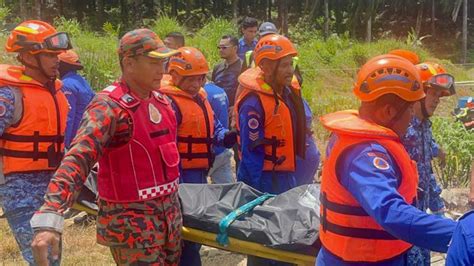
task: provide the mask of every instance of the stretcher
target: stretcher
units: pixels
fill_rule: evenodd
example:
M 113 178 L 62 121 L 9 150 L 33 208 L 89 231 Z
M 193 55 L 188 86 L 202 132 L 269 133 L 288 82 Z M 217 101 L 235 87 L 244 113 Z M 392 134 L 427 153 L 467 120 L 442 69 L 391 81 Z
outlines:
M 180 196 L 183 210 L 184 224 L 182 228 L 182 236 L 185 240 L 227 251 L 290 263 L 297 265 L 315 265 L 317 250 L 303 251 L 292 248 L 303 242 L 300 235 L 296 235 L 291 238 L 287 236 L 281 239 L 266 232 L 251 232 L 259 229 L 257 225 L 267 218 L 258 213 L 266 213 L 266 208 L 274 208 L 276 203 L 280 207 L 278 200 L 288 201 L 295 205 L 295 201 L 301 201 L 293 195 L 301 195 L 307 188 L 301 188 L 294 193 L 288 193 L 289 199 L 284 197 L 274 198 L 274 196 L 262 193 L 256 195 L 244 185 L 234 185 L 230 188 L 225 187 L 215 187 L 203 185 L 183 185 L 180 189 Z M 84 200 L 77 200 L 72 208 L 85 212 L 91 215 L 97 215 L 98 208 L 95 204 Z M 208 200 L 209 196 L 214 193 L 223 195 L 216 202 L 223 202 L 227 206 L 231 198 L 235 205 L 226 209 L 218 208 Z M 212 213 L 206 211 L 196 212 L 196 207 L 192 204 L 197 204 L 206 210 L 212 210 Z M 284 220 L 285 214 L 275 219 L 269 216 L 268 220 Z M 282 224 L 274 224 L 270 231 L 277 229 Z M 264 221 L 266 227 L 271 227 L 272 222 Z M 249 222 L 254 224 L 251 226 L 241 226 L 249 223 Z M 304 218 L 303 224 L 307 224 L 308 220 Z M 287 243 L 279 247 L 280 243 Z M 203 220 L 204 216 L 209 218 Z M 212 197 L 212 201 L 217 199 Z M 230 213 L 229 209 L 234 209 Z M 314 237 L 309 240 L 314 241 Z M 280 230 L 288 230 L 284 228 Z
M 229 236 L 229 244 L 225 246 L 220 245 L 216 240 L 217 234 L 183 226 L 182 229 L 182 239 L 219 249 L 241 254 L 255 256 L 283 262 L 292 263 L 299 266 L 314 265 L 316 257 L 293 252 L 285 251 L 278 249 L 270 248 L 258 243 L 237 239 Z M 71 207 L 77 210 L 83 211 L 91 215 L 97 215 L 98 211 L 80 203 L 77 202 Z

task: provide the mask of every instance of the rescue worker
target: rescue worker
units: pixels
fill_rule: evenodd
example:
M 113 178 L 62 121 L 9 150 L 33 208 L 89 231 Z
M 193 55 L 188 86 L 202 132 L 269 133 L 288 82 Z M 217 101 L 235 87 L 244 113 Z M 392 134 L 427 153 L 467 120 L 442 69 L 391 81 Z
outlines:
M 207 62 L 204 56 L 198 49 L 191 47 L 182 47 L 177 50 L 180 53 L 169 58 L 169 72 L 170 80 L 167 85 L 160 88 L 160 91 L 172 99 L 172 106 L 175 112 L 178 128 L 178 148 L 181 160 L 180 166 L 181 170 L 181 175 L 180 182 L 185 183 L 207 183 L 208 172 L 214 161 L 213 145 L 222 146 L 228 148 L 232 147 L 236 141 L 236 133 L 230 131 L 221 125 L 219 121 L 215 116 L 204 89 L 202 87 L 204 84 L 206 76 L 209 70 Z M 180 264 L 184 266 L 193 265 L 201 265 L 199 251 L 201 245 L 192 242 L 184 241 Z
M 278 194 L 297 186 L 295 175 L 296 163 L 296 155 L 304 158 L 306 149 L 305 140 L 307 134 L 305 114 L 305 102 L 302 98 L 299 88 L 292 87 L 291 83 L 294 72 L 291 59 L 298 54 L 294 46 L 285 36 L 273 34 L 260 39 L 255 49 L 255 60 L 258 67 L 248 69 L 239 78 L 241 92 L 238 96 L 235 104 L 236 126 L 239 132 L 239 149 L 241 161 L 237 175 L 237 179 L 263 192 Z M 247 265 L 266 265 L 269 261 L 249 256 Z
M 474 265 L 474 210 L 467 213 L 460 219 L 452 238 L 450 246 L 448 250 L 446 264 L 447 266 L 468 265 Z M 474 209 L 474 162 L 473 160 L 471 167 L 470 191 L 469 198 L 469 204 L 471 209 Z
M 289 87 L 294 92 L 286 95 L 285 104 L 295 105 L 292 109 L 294 113 L 299 108 L 298 112 L 302 112 L 304 116 L 304 120 L 292 121 L 294 126 L 298 125 L 298 129 L 294 128 L 294 132 L 301 135 L 294 136 L 299 141 L 305 141 L 299 147 L 301 154 L 296 153 L 296 160 L 295 169 L 296 173 L 292 174 L 295 178 L 295 183 L 284 188 L 286 189 L 269 189 L 270 182 L 266 184 L 260 183 L 261 166 L 259 160 L 247 160 L 250 164 L 241 171 L 237 173 L 238 179 L 250 184 L 260 190 L 277 193 L 285 191 L 292 187 L 304 184 L 312 184 L 319 165 L 320 155 L 312 134 L 312 122 L 313 118 L 311 110 L 307 102 L 301 98 L 301 93 L 299 85 L 293 74 L 289 84 L 274 84 L 278 86 L 288 87 L 282 91 L 287 92 Z M 283 52 L 278 51 L 273 54 L 267 53 L 264 48 L 262 53 L 258 53 L 255 49 L 255 57 L 257 65 L 262 62 L 262 59 L 279 62 L 278 60 L 285 56 L 290 55 L 296 56 L 296 51 L 292 43 L 286 38 L 280 35 L 274 34 L 266 34 L 259 42 L 261 50 L 265 43 L 269 40 L 279 49 L 285 45 L 289 45 L 290 50 Z M 272 83 L 283 83 L 286 81 L 278 81 L 277 75 L 279 75 L 277 69 L 267 69 L 266 80 L 263 82 L 256 76 L 261 75 L 262 67 L 250 68 L 239 77 L 240 85 L 236 98 L 242 100 L 249 94 L 242 95 L 245 88 L 253 86 L 250 82 L 266 83 L 273 88 Z M 263 115 L 253 116 L 245 116 L 239 117 L 240 121 L 253 121 L 246 126 L 240 129 L 241 133 L 249 134 L 250 139 L 241 138 L 241 141 L 251 143 L 263 136 L 260 130 L 264 130 L 260 127 L 265 120 Z M 247 99 L 248 105 L 246 112 L 261 114 L 264 112 L 261 108 L 257 109 L 258 105 L 252 106 L 257 99 L 256 97 L 251 97 Z M 273 100 L 274 102 L 272 106 L 265 106 L 265 113 L 280 101 Z M 249 152 L 253 155 L 253 151 L 243 149 L 242 157 L 246 157 L 245 153 Z M 262 151 L 262 147 L 254 151 L 259 155 Z M 289 62 L 292 64 L 290 71 L 294 73 L 293 62 Z M 260 171 L 255 172 L 254 166 Z M 293 158 L 287 158 L 287 160 L 293 160 Z M 274 67 L 282 65 L 280 63 Z M 254 165 L 254 161 L 259 163 Z M 272 94 L 271 89 L 268 93 Z M 253 179 L 253 181 L 247 179 L 249 178 Z M 282 42 L 281 46 L 278 42 Z M 297 106 L 301 103 L 302 106 Z
M 395 55 L 383 55 L 371 59 L 359 70 L 353 92 L 361 102 L 359 111 L 351 110 L 336 112 L 321 117 L 322 124 L 333 133 L 328 147 L 329 155 L 323 167 L 321 189 L 321 217 L 320 236 L 322 247 L 317 258 L 318 265 L 396 265 L 407 265 L 407 252 L 413 244 L 439 252 L 445 252 L 456 224 L 454 221 L 420 211 L 412 205 L 416 199 L 418 179 L 416 167 L 405 150 L 400 140 L 405 133 L 411 118 L 414 103 L 425 97 L 418 70 L 410 61 Z
M 258 35 L 260 39 L 267 35 L 272 34 L 278 34 L 278 30 L 275 25 L 271 22 L 263 22 L 260 26 L 258 31 Z M 241 72 L 243 72 L 249 68 L 251 67 L 255 67 L 255 63 L 254 56 L 253 54 L 254 50 L 248 50 L 245 54 L 245 58 L 242 62 L 242 67 Z M 303 78 L 301 72 L 297 63 L 299 59 L 296 55 L 293 59 L 293 66 L 295 70 L 294 73 L 294 78 L 293 82 L 298 82 L 300 87 L 303 83 Z
M 434 113 L 440 101 L 440 97 L 446 97 L 455 94 L 454 81 L 454 77 L 446 72 L 443 67 L 438 64 L 428 62 L 417 65 L 423 85 L 426 97 L 422 99 L 414 104 L 414 114 L 406 133 L 402 140 L 403 143 L 412 160 L 416 161 L 418 174 L 418 192 L 415 206 L 422 211 L 429 209 L 433 214 L 444 215 L 445 209 L 445 205 L 440 195 L 442 190 L 437 181 L 432 166 L 432 160 L 436 157 L 440 158 L 442 164 L 445 159 L 444 153 L 433 138 L 431 123 L 429 119 Z M 414 246 L 408 254 L 408 260 L 411 265 L 430 265 L 431 261 L 430 256 L 430 250 Z
M 212 166 L 210 169 L 208 174 L 214 184 L 232 183 L 235 179 L 231 165 L 231 159 L 234 155 L 232 150 L 227 148 L 214 145 L 213 150 L 215 158 Z M 207 95 L 207 99 L 211 106 L 216 118 L 224 128 L 228 128 L 229 120 L 229 115 L 228 111 L 229 107 L 229 101 L 226 92 L 221 87 L 209 82 L 204 85 L 204 89 Z
M 43 198 L 48 184 L 63 155 L 64 145 L 64 138 L 67 114 L 69 109 L 66 98 L 61 90 L 62 83 L 56 79 L 58 68 L 58 54 L 72 48 L 67 34 L 63 32 L 57 32 L 55 28 L 45 22 L 34 20 L 30 20 L 21 23 L 13 29 L 8 38 L 5 47 L 7 52 L 17 53 L 17 59 L 24 66 L 0 65 L 0 197 L 7 220 L 23 257 L 32 266 L 34 261 L 30 245 L 33 238 L 33 231 L 29 222 L 34 213 L 43 203 Z
M 452 239 L 450 246 L 448 250 L 446 261 L 446 266 L 474 265 L 474 210 L 472 210 L 460 218 L 458 224 L 454 233 Z
M 79 56 L 72 50 L 67 50 L 66 52 L 59 54 L 59 75 L 63 84 L 62 90 L 66 97 L 71 108 L 68 114 L 66 128 L 64 144 L 67 149 L 69 147 L 72 140 L 76 134 L 83 114 L 87 106 L 96 93 L 94 93 L 86 79 L 76 72 L 84 68 L 79 59 Z
M 116 265 L 178 265 L 181 247 L 181 229 L 182 221 L 177 189 L 179 177 L 179 155 L 176 142 L 177 125 L 173 110 L 167 98 L 157 91 L 164 71 L 163 60 L 177 52 L 167 48 L 154 32 L 148 29 L 136 29 L 125 34 L 120 40 L 118 52 L 122 75 L 120 79 L 97 94 L 85 111 L 78 133 L 72 143 L 71 147 L 49 185 L 44 204 L 31 220 L 31 224 L 36 234 L 32 245 L 36 261 L 40 265 L 46 265 L 47 251 L 51 247 L 53 259 L 58 257 L 59 249 L 58 245 L 64 225 L 63 212 L 71 206 L 92 167 L 99 161 L 98 181 L 99 211 L 97 222 L 97 240 L 99 244 L 109 246 Z

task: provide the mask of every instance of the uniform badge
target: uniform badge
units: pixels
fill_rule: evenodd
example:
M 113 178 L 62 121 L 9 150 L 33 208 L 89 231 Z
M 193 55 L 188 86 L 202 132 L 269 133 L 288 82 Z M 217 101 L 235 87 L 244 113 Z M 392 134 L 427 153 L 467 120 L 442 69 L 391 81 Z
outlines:
M 248 122 L 248 124 L 249 128 L 254 130 L 258 128 L 259 127 L 259 123 L 257 119 L 255 118 L 251 118 Z
M 0 105 L 0 117 L 3 117 L 6 113 L 6 107 L 4 105 Z
M 149 103 L 148 108 L 149 109 L 149 113 L 150 121 L 154 123 L 154 124 L 158 124 L 160 123 L 162 119 L 162 115 L 159 111 L 153 104 Z
M 249 132 L 249 139 L 253 141 L 256 141 L 259 137 L 259 132 Z
M 390 169 L 390 166 L 388 162 L 384 159 L 380 157 L 374 157 L 373 161 L 373 165 L 378 169 L 382 170 L 386 170 Z

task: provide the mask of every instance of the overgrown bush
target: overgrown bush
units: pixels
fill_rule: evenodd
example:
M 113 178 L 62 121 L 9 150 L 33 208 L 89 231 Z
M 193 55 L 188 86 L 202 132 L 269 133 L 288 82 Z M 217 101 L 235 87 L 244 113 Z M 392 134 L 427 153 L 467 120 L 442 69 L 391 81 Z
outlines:
M 184 34 L 185 36 L 189 34 L 188 33 L 185 27 L 178 23 L 178 21 L 174 18 L 173 18 L 166 16 L 160 16 L 159 18 L 155 20 L 151 27 L 151 28 L 160 38 L 164 39 L 165 35 L 171 32 L 180 32 Z
M 464 187 L 468 185 L 470 180 L 470 174 L 472 161 L 474 160 L 474 130 L 466 130 L 461 123 L 455 122 L 452 118 L 446 117 L 435 117 L 433 120 L 433 131 L 435 139 L 440 146 L 446 153 L 446 166 L 442 167 L 437 163 L 433 163 L 436 175 L 443 187 Z
M 230 21 L 219 18 L 212 18 L 209 23 L 199 30 L 193 38 L 189 40 L 189 44 L 198 48 L 203 52 L 211 66 L 217 63 L 220 59 L 217 48 L 219 41 L 223 35 L 231 34 L 232 35 L 237 36 L 237 26 Z

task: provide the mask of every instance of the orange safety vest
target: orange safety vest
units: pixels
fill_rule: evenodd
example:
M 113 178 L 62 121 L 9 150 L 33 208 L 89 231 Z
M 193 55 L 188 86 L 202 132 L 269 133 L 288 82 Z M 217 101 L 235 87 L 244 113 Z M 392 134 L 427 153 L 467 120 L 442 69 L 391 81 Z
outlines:
M 214 135 L 214 113 L 207 99 L 207 95 L 202 87 L 198 94 L 204 104 L 204 108 L 196 102 L 191 95 L 175 86 L 169 85 L 160 88 L 160 92 L 166 94 L 178 107 L 182 117 L 182 121 L 178 126 L 178 148 L 181 159 L 181 167 L 184 169 L 203 169 L 207 170 L 211 167 L 214 160 L 214 155 L 212 151 L 212 146 Z
M 252 94 L 258 97 L 264 110 L 264 139 L 257 139 L 252 145 L 251 150 L 261 145 L 264 145 L 265 157 L 263 171 L 295 171 L 295 162 L 296 154 L 300 154 L 304 159 L 305 149 L 305 124 L 304 108 L 302 112 L 297 112 L 298 117 L 298 121 L 293 121 L 289 107 L 284 102 L 282 97 L 278 95 L 279 102 L 277 106 L 273 90 L 268 84 L 264 82 L 262 70 L 258 67 L 254 67 L 247 70 L 239 76 L 239 80 L 241 91 L 236 100 L 235 109 L 236 126 L 238 131 L 240 131 L 239 120 L 239 111 L 240 105 L 246 97 Z M 292 92 L 301 100 L 299 85 L 296 89 L 292 87 Z M 298 137 L 295 138 L 293 128 L 296 125 Z M 238 144 L 241 145 L 240 134 L 238 136 Z
M 396 257 L 409 249 L 412 245 L 394 237 L 386 231 L 371 217 L 367 214 L 357 201 L 339 181 L 336 170 L 338 159 L 347 148 L 366 142 L 377 142 L 385 148 L 393 158 L 401 172 L 400 184 L 397 190 L 408 204 L 412 204 L 416 196 L 418 180 L 416 163 L 412 161 L 401 143 L 399 138 L 392 130 L 359 118 L 357 111 L 350 110 L 333 113 L 321 117 L 322 124 L 336 135 L 337 139 L 323 167 L 321 190 L 321 224 L 319 232 L 322 244 L 328 251 L 345 261 L 352 262 L 378 262 Z M 379 157 L 374 156 L 374 161 Z
M 3 173 L 6 174 L 18 172 L 27 172 L 43 170 L 55 170 L 62 159 L 64 147 L 64 137 L 67 115 L 69 108 L 66 97 L 60 89 L 63 84 L 58 80 L 55 81 L 55 93 L 53 94 L 41 84 L 29 77 L 23 74 L 24 68 L 18 66 L 0 65 L 0 87 L 7 86 L 18 88 L 21 91 L 23 107 L 22 116 L 19 122 L 7 128 L 0 138 L 0 151 L 3 161 Z

